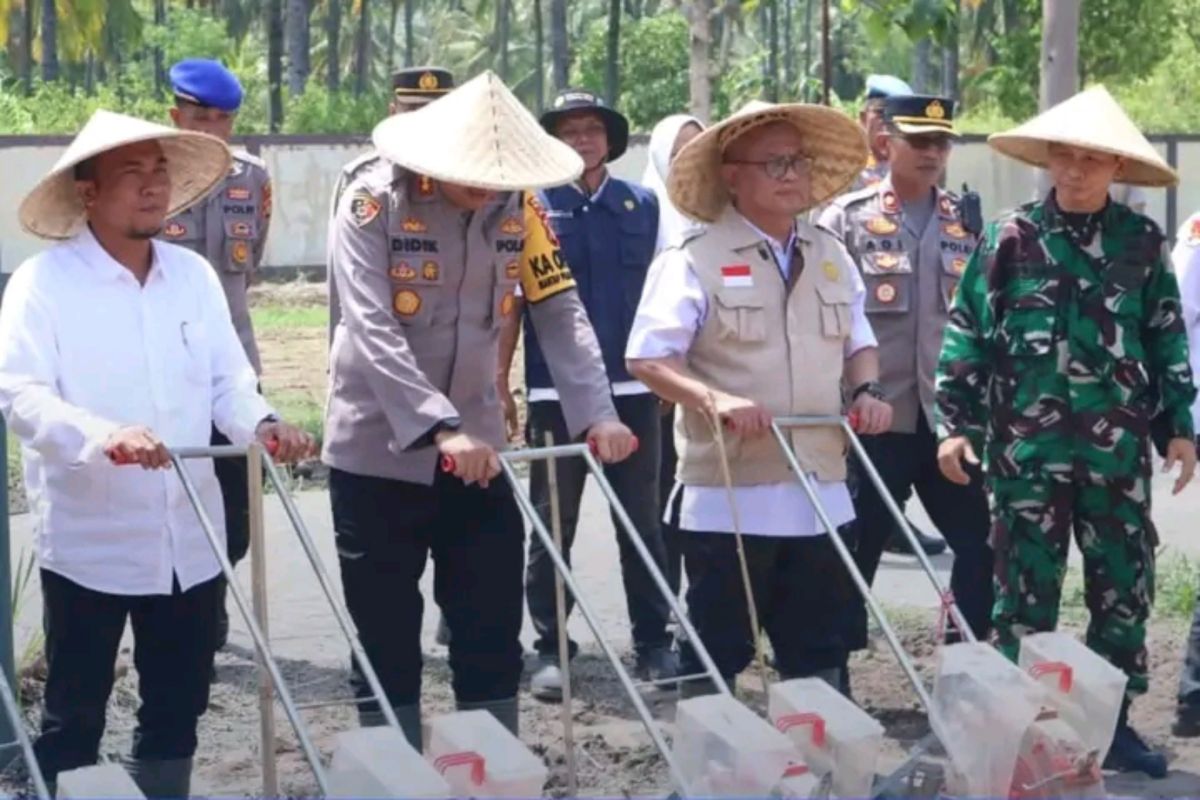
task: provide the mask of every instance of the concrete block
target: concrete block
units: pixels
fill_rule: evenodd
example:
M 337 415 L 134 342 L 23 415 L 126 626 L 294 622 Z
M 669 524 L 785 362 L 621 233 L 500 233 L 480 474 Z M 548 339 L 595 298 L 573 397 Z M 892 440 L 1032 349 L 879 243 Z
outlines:
M 64 800 L 71 798 L 75 800 L 110 800 L 123 799 L 142 800 L 144 795 L 123 767 L 115 763 L 107 763 L 61 772 L 57 778 L 57 798 Z
M 329 774 L 329 798 L 449 798 L 453 796 L 449 785 L 435 769 L 410 745 L 401 732 L 388 726 L 355 729 L 338 734 L 335 738 L 335 751 Z

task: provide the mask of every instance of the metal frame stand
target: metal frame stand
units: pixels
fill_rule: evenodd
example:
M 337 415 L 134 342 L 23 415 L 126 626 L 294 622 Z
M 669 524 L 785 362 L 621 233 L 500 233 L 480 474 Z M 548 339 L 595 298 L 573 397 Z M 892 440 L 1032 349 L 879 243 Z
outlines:
M 933 702 L 911 659 L 857 566 L 850 551 L 836 531 L 810 477 L 799 463 L 785 430 L 794 428 L 837 427 L 844 432 L 861 464 L 908 542 L 926 575 L 938 594 L 943 610 L 958 628 L 964 641 L 973 642 L 977 640 L 952 595 L 945 587 L 919 542 L 902 510 L 894 499 L 848 420 L 839 416 L 787 416 L 774 418 L 771 429 L 794 475 L 803 488 L 852 580 L 886 639 L 928 715 L 933 714 Z M 875 796 L 886 795 L 896 790 L 920 759 L 937 744 L 937 737 L 931 732 L 915 746 L 906 761 L 877 787 Z
M 217 559 L 239 612 L 246 623 L 260 663 L 260 701 L 264 797 L 280 797 L 275 771 L 273 690 L 277 694 L 322 794 L 327 796 L 329 788 L 325 766 L 299 713 L 302 709 L 360 704 L 359 698 L 297 704 L 271 651 L 267 630 L 265 543 L 262 522 L 263 487 L 262 474 L 264 470 L 280 500 L 356 661 L 387 724 L 402 733 L 399 723 L 362 645 L 352 621 L 334 587 L 334 583 L 319 556 L 315 543 L 273 461 L 260 445 L 256 443 L 248 447 L 218 446 L 178 448 L 171 451 L 172 463 Z M 253 605 L 238 584 L 233 567 L 228 558 L 223 538 L 218 535 L 201 501 L 194 482 L 185 464 L 186 459 L 248 457 L 250 490 Z
M 20 750 L 33 784 L 35 793 L 39 800 L 50 800 L 52 796 L 49 790 L 35 755 L 30 737 L 26 730 L 14 690 L 3 670 L 0 670 L 0 705 L 3 705 L 3 717 L 13 733 L 13 740 L 0 743 L 0 753 L 16 748 Z
M 605 475 L 602 467 L 587 444 L 577 443 L 556 446 L 513 450 L 500 453 L 501 469 L 513 490 L 516 501 L 542 543 L 607 659 L 613 667 L 621 684 L 654 744 L 662 756 L 677 786 L 687 787 L 678 764 L 638 690 L 640 684 L 636 683 L 603 633 L 598 617 L 580 590 L 579 585 L 532 501 L 514 467 L 515 463 L 571 457 L 582 457 L 620 523 L 618 529 L 628 537 L 645 566 L 659 592 L 664 596 L 706 671 L 702 675 L 680 677 L 667 682 L 673 684 L 688 680 L 708 678 L 721 693 L 732 697 L 731 691 L 690 622 L 678 599 L 671 590 L 661 570 L 643 541 Z

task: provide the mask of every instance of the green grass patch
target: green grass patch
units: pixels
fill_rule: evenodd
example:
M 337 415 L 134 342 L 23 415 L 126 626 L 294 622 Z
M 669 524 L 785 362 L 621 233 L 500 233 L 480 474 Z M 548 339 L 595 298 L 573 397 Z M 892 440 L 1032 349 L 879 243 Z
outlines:
M 275 393 L 267 392 L 267 401 L 277 410 L 281 418 L 303 429 L 315 438 L 319 444 L 322 440 L 324 413 L 324 408 L 322 403 L 307 395 L 294 393 Z
M 284 330 L 302 328 L 324 328 L 328 326 L 328 309 L 323 306 L 291 306 L 267 304 L 252 308 L 251 315 L 255 331 Z
M 1159 556 L 1157 567 L 1154 617 L 1161 619 L 1191 619 L 1200 585 L 1200 563 L 1184 554 L 1169 552 Z M 1061 608 L 1061 616 L 1064 621 L 1084 623 L 1088 618 L 1082 571 L 1078 566 L 1072 566 L 1068 571 L 1064 584 Z

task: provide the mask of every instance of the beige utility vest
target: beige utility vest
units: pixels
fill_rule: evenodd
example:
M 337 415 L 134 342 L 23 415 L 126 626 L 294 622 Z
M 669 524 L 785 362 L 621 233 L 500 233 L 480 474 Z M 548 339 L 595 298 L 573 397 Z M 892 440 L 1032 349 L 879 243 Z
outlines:
M 842 381 L 845 343 L 852 329 L 853 265 L 835 236 L 797 218 L 797 245 L 804 266 L 789 288 L 767 242 L 731 208 L 714 224 L 682 246 L 705 293 L 707 313 L 687 355 L 688 368 L 711 388 L 758 402 L 774 415 L 841 415 L 843 408 Z M 686 485 L 714 486 L 723 484 L 719 452 L 710 424 L 702 413 L 687 408 L 677 418 L 675 435 L 678 454 L 677 479 Z M 733 483 L 742 486 L 795 480 L 773 435 L 745 439 L 726 430 L 724 436 Z M 802 468 L 824 481 L 839 481 L 846 476 L 846 444 L 841 428 L 792 429 L 791 440 Z M 800 259 L 793 258 L 792 270 L 801 269 Z

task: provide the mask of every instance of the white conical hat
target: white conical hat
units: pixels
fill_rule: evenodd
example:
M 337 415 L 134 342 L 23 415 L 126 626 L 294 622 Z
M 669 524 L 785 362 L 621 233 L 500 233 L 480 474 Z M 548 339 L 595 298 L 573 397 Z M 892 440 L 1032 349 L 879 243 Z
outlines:
M 867 163 L 868 151 L 865 135 L 861 126 L 845 114 L 829 107 L 809 104 L 773 104 L 753 100 L 726 119 L 705 130 L 685 146 L 672 161 L 668 179 L 668 191 L 672 202 L 683 214 L 703 222 L 714 222 L 729 203 L 729 195 L 720 174 L 723 154 L 730 143 L 754 128 L 776 121 L 790 122 L 803 135 L 803 151 L 814 160 L 811 176 L 811 207 L 816 207 L 838 195 L 852 183 Z
M 498 191 L 545 188 L 569 183 L 583 174 L 584 162 L 572 148 L 549 135 L 494 73 L 488 70 L 423 108 L 383 120 L 373 131 L 373 144 L 383 156 L 402 167 L 437 180 Z
M 1151 187 L 1175 186 L 1179 177 L 1142 134 L 1103 85 L 1097 85 L 1073 96 L 1010 131 L 991 135 L 988 140 L 991 147 L 1003 154 L 1033 166 L 1044 168 L 1048 165 L 1048 145 L 1055 143 L 1098 151 L 1118 156 L 1127 161 L 1118 179 L 1123 183 Z
M 229 172 L 233 155 L 220 139 L 204 133 L 179 130 L 133 117 L 98 109 L 92 116 L 51 170 L 24 198 L 18 212 L 20 224 L 29 233 L 45 239 L 66 239 L 73 235 L 85 218 L 85 208 L 75 186 L 74 168 L 94 156 L 126 145 L 153 140 L 158 141 L 166 158 L 171 184 L 168 217 L 185 210 L 208 195 Z

